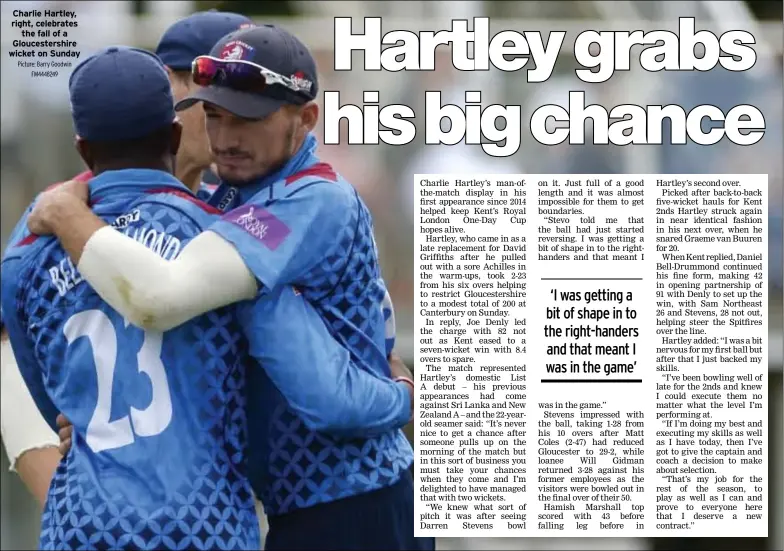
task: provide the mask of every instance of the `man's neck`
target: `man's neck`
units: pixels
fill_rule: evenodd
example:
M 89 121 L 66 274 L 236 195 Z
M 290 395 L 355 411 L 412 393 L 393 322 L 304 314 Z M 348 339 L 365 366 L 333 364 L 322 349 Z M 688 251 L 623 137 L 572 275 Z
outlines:
M 191 163 L 183 163 L 181 167 L 179 163 L 175 172 L 175 177 L 179 180 L 194 193 L 198 192 L 200 188 L 202 174 L 206 167 L 201 167 Z
M 171 164 L 162 160 L 158 161 L 126 161 L 121 161 L 102 163 L 95 163 L 92 169 L 93 176 L 97 176 L 103 172 L 119 170 L 134 169 L 142 169 L 157 170 L 169 173 L 172 173 L 172 169 Z

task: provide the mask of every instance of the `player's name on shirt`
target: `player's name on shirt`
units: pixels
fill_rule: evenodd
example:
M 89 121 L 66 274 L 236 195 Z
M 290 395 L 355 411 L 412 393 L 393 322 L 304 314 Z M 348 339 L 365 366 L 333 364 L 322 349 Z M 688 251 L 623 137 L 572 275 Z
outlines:
M 57 263 L 46 268 L 52 284 L 56 288 L 58 293 L 61 297 L 65 296 L 68 292 L 84 281 L 83 278 L 74 265 L 70 257 L 66 256 Z
M 140 227 L 134 227 L 130 225 L 140 221 L 140 209 L 134 209 L 128 213 L 118 216 L 111 225 L 126 235 L 132 238 L 168 261 L 175 259 L 181 252 L 183 245 L 180 239 L 163 231 L 157 230 L 147 225 Z M 60 296 L 64 296 L 84 280 L 69 257 L 65 256 L 57 263 L 46 268 L 52 284 L 56 289 Z
M 146 247 L 154 252 L 159 256 L 168 261 L 174 260 L 180 253 L 183 247 L 181 239 L 171 235 L 163 231 L 157 230 L 145 225 L 140 227 L 133 227 L 129 226 L 123 229 L 122 233 L 141 243 Z

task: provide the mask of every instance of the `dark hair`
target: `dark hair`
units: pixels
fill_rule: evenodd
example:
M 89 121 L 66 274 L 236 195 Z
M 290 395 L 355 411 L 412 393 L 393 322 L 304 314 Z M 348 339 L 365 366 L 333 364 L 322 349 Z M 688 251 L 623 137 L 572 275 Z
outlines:
M 136 161 L 150 161 L 159 159 L 167 154 L 171 153 L 172 125 L 169 124 L 153 132 L 142 137 L 127 140 L 105 141 L 87 141 L 95 162 L 102 163 L 110 163 L 114 164 L 121 161 L 131 162 Z

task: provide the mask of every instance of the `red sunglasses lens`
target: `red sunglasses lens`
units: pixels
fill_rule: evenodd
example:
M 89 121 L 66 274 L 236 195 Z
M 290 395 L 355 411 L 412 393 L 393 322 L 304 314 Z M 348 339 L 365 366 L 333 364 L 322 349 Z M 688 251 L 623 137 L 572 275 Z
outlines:
M 193 64 L 192 76 L 194 83 L 200 86 L 207 86 L 212 85 L 225 86 L 240 91 L 260 93 L 266 88 L 266 80 L 258 68 L 246 63 L 224 62 L 206 58 L 197 58 Z
M 200 86 L 207 86 L 213 83 L 217 73 L 218 65 L 214 60 L 206 58 L 198 58 L 193 62 L 192 73 L 192 78 L 194 83 Z

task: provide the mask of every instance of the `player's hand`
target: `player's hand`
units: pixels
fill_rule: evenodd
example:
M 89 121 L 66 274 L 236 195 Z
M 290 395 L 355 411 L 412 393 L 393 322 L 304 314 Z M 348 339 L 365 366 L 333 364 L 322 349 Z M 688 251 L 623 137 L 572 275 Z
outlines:
M 27 220 L 28 229 L 33 233 L 39 235 L 48 235 L 54 233 L 54 226 L 57 216 L 62 213 L 64 201 L 76 201 L 87 204 L 89 197 L 89 190 L 87 182 L 82 182 L 75 180 L 71 180 L 46 191 L 39 196 Z
M 66 456 L 71 447 L 72 441 L 72 432 L 73 428 L 70 422 L 63 414 L 59 414 L 56 420 L 56 423 L 59 430 L 58 435 L 60 439 L 59 451 L 64 456 Z
M 408 368 L 400 357 L 393 350 L 389 357 L 389 365 L 392 378 L 403 377 L 413 381 L 413 377 L 412 373 Z M 412 418 L 414 413 L 414 387 L 410 384 L 401 382 L 397 384 L 405 384 L 409 392 L 411 399 L 411 406 Z
M 392 351 L 389 357 L 389 364 L 391 375 L 393 379 L 397 377 L 405 377 L 409 379 L 413 378 L 412 372 L 408 368 L 399 355 Z

